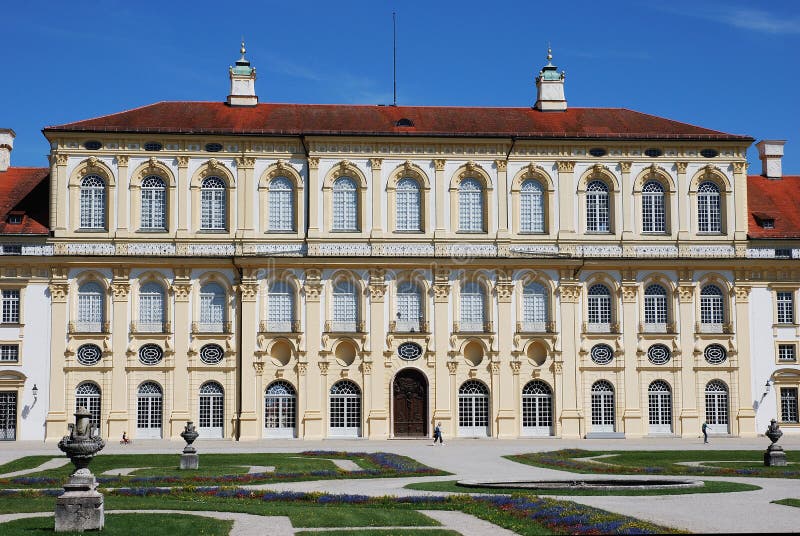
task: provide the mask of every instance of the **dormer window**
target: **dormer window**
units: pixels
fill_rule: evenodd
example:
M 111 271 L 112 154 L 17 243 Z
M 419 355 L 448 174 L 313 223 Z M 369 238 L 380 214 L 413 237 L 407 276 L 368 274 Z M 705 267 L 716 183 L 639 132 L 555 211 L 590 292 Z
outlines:
M 394 124 L 398 127 L 413 127 L 414 125 L 413 121 L 407 118 L 401 118 Z
M 19 212 L 13 212 L 8 215 L 7 222 L 9 224 L 21 224 L 23 219 L 23 213 Z
M 753 215 L 757 223 L 761 228 L 766 229 L 775 229 L 775 220 L 773 216 L 768 214 L 762 213 L 754 213 Z

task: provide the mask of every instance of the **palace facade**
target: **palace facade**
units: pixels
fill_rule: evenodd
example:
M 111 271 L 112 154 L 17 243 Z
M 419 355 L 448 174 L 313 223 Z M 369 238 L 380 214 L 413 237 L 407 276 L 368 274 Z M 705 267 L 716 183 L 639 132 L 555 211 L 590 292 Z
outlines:
M 103 117 L 43 129 L 51 147 L 49 169 L 8 168 L 13 131 L 0 131 L 1 261 L 0 439 L 60 438 L 78 404 L 89 408 L 104 437 L 177 438 L 187 420 L 195 421 L 202 436 L 226 438 L 427 437 L 439 421 L 446 437 L 588 437 L 697 436 L 704 420 L 717 435 L 754 436 L 776 415 L 787 432 L 798 426 L 798 290 L 800 286 L 800 177 L 782 176 L 783 141 L 759 142 L 763 174 L 747 176 L 746 150 L 754 140 L 623 109 L 567 107 L 563 76 L 549 61 L 536 78 L 537 98 L 533 108 L 473 108 L 275 104 L 257 102 L 254 70 L 243 55 L 230 70 L 231 92 L 226 102 L 163 102 Z

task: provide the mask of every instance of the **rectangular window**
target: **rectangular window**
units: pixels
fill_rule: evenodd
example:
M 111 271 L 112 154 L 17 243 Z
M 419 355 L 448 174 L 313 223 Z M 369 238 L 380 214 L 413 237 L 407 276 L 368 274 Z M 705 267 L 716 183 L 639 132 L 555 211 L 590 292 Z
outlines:
M 778 344 L 778 361 L 783 362 L 792 362 L 792 363 L 796 361 L 796 345 L 792 344 Z
M 780 388 L 781 406 L 781 422 L 786 423 L 792 423 L 796 424 L 799 422 L 798 417 L 798 388 Z
M 775 250 L 775 258 L 791 258 L 792 256 L 792 249 L 778 248 L 776 249 Z
M 794 299 L 793 292 L 789 291 L 781 291 L 776 292 L 777 312 L 777 323 L 782 324 L 794 324 Z
M 667 303 L 665 295 L 652 295 L 650 296 L 645 296 L 644 304 L 645 316 L 645 324 L 667 324 Z
M 0 363 L 17 363 L 19 360 L 19 346 L 15 344 L 4 344 L 0 346 Z
M 7 289 L 2 291 L 2 323 L 19 324 L 20 320 L 20 290 L 15 290 Z

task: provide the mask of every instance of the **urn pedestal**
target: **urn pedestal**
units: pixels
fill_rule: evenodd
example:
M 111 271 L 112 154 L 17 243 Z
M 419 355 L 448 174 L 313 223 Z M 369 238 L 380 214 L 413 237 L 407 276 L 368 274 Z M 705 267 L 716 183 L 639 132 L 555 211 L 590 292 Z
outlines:
M 180 470 L 195 470 L 199 468 L 199 456 L 192 444 L 199 436 L 192 421 L 187 421 L 184 431 L 180 434 L 187 444 L 183 450 L 180 460 Z
M 765 434 L 771 441 L 771 442 L 764 454 L 764 466 L 786 466 L 787 464 L 786 454 L 781 446 L 777 445 L 777 442 L 783 434 L 776 420 L 772 419 L 770 425 L 765 433 Z

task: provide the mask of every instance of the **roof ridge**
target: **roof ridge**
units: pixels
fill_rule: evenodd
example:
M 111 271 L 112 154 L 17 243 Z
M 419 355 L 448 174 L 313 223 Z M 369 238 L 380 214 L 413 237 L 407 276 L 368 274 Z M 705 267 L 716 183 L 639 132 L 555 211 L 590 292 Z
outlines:
M 51 125 L 45 126 L 42 130 L 44 131 L 53 128 L 57 128 L 85 122 L 107 118 L 148 108 L 160 104 L 174 102 L 181 102 L 179 101 L 165 101 L 163 100 L 152 103 L 135 107 L 117 112 L 102 115 L 89 118 L 56 125 Z M 193 101 L 185 101 L 189 103 Z

